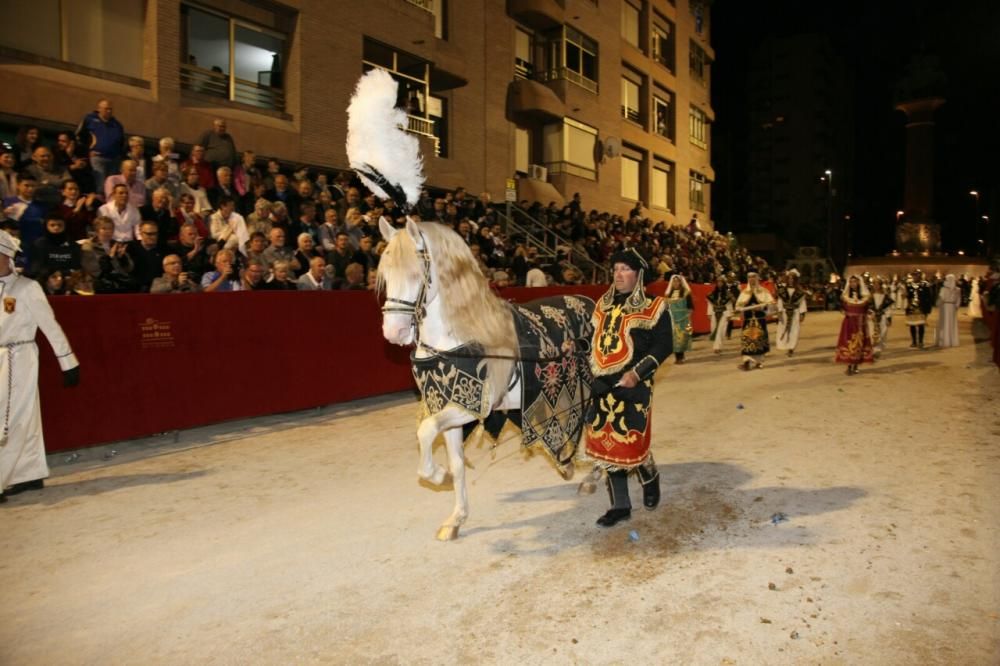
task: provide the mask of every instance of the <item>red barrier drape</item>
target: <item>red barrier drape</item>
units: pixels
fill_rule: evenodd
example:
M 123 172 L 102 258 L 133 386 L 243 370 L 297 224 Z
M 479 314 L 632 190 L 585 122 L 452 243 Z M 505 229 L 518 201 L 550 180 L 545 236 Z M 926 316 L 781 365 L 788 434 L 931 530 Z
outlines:
M 382 337 L 379 305 L 371 292 L 257 292 L 249 293 L 58 297 L 50 299 L 57 317 L 81 363 L 81 385 L 66 390 L 50 347 L 40 335 L 40 385 L 46 446 L 49 453 L 228 420 L 304 409 L 412 388 L 408 349 L 387 344 Z M 503 290 L 501 296 L 516 303 L 560 293 L 580 293 L 597 300 L 608 287 L 599 285 L 534 289 L 514 288 Z M 696 333 L 709 332 L 705 298 L 712 286 L 692 285 L 695 309 L 691 320 Z M 650 285 L 650 292 L 661 295 L 667 284 L 660 282 Z

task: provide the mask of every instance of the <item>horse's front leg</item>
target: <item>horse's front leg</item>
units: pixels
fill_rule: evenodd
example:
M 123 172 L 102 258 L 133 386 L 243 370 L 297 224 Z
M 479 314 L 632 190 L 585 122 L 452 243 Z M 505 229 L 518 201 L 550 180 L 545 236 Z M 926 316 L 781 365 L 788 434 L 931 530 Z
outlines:
M 440 485 L 445 482 L 446 472 L 445 466 L 435 465 L 433 461 L 433 444 L 438 434 L 444 429 L 440 422 L 440 413 L 428 416 L 422 420 L 418 427 L 417 434 L 419 445 L 420 459 L 417 472 L 419 477 L 435 485 Z
M 464 440 L 461 427 L 455 427 L 443 432 L 449 461 L 449 466 L 453 481 L 455 496 L 455 507 L 450 517 L 442 524 L 437 533 L 437 539 L 443 541 L 453 540 L 457 538 L 460 526 L 464 523 L 468 516 L 468 498 L 465 480 Z

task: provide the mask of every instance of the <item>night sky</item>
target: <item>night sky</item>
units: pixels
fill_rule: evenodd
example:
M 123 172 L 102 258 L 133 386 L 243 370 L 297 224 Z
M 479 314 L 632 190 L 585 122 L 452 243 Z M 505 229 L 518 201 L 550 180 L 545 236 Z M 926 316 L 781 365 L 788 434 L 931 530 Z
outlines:
M 716 0 L 712 9 L 712 42 L 717 54 L 713 72 L 713 105 L 717 115 L 712 134 L 716 147 L 739 144 L 730 135 L 746 130 L 746 99 L 740 89 L 745 86 L 748 59 L 754 48 L 769 36 L 822 33 L 829 35 L 854 77 L 854 95 L 844 103 L 853 105 L 855 121 L 855 163 L 846 166 L 855 187 L 841 206 L 855 220 L 854 255 L 881 255 L 892 249 L 894 212 L 902 206 L 905 150 L 904 114 L 893 109 L 893 89 L 912 53 L 924 49 L 939 56 L 948 81 L 945 104 L 936 114 L 935 218 L 942 226 L 944 250 L 973 249 L 984 228 L 974 229 L 975 201 L 967 192 L 980 191 L 980 214 L 989 214 L 999 225 L 1000 140 L 995 129 L 1000 122 L 1000 2 L 979 1 L 950 3 L 922 0 L 881 0 L 830 2 Z M 719 171 L 713 193 L 713 217 L 721 230 L 739 230 L 741 215 L 739 201 L 728 195 L 750 168 L 748 155 L 735 152 L 730 167 Z

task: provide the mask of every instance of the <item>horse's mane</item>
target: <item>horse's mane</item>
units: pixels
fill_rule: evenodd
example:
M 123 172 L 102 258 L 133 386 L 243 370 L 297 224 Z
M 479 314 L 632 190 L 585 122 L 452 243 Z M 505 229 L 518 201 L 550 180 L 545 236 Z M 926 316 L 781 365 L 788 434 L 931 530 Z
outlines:
M 457 340 L 480 343 L 487 353 L 509 356 L 516 355 L 517 347 L 512 315 L 508 305 L 493 293 L 465 241 L 449 227 L 438 223 L 421 222 L 419 227 L 427 241 L 436 270 L 438 294 L 442 301 L 442 315 Z M 388 249 L 391 249 L 385 266 L 379 265 L 380 283 L 390 276 L 394 279 L 422 280 L 420 262 L 414 241 L 404 229 L 391 238 Z

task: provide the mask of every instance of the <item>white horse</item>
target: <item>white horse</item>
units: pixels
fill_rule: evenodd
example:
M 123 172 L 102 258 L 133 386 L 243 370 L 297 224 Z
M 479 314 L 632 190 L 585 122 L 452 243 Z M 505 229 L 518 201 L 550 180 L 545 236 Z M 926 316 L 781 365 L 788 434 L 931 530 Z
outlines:
M 433 460 L 433 444 L 438 434 L 443 434 L 455 495 L 455 509 L 437 531 L 438 540 L 454 540 L 468 515 L 462 426 L 485 419 L 493 410 L 521 410 L 525 360 L 520 357 L 514 308 L 493 294 L 464 240 L 443 224 L 407 222 L 405 230 L 396 230 L 382 218 L 379 230 L 388 243 L 380 259 L 378 272 L 379 290 L 384 292 L 383 333 L 386 340 L 397 345 L 414 345 L 414 375 L 423 397 L 424 415 L 417 429 L 420 457 L 417 476 L 439 486 L 447 480 L 446 468 Z M 561 297 L 573 312 L 562 303 L 543 306 L 548 325 L 556 321 L 573 343 L 588 336 L 593 302 L 581 297 Z M 547 385 L 549 401 L 532 411 L 535 424 L 547 425 L 573 411 L 572 431 L 589 397 L 589 369 L 585 386 L 568 398 L 565 386 Z M 564 368 L 577 362 L 578 355 L 569 353 L 571 347 L 543 335 L 543 344 L 532 361 L 544 361 Z M 572 457 L 577 443 L 566 441 L 553 457 L 565 479 L 572 476 Z M 543 316 L 529 314 L 535 324 L 541 325 Z M 551 454 L 559 445 L 547 448 Z

